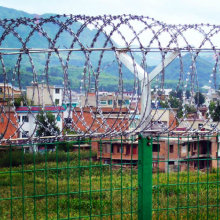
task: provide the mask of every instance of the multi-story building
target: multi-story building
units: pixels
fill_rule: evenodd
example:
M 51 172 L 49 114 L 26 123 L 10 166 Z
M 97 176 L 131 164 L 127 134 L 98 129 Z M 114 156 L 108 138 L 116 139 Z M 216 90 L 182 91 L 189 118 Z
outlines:
M 162 137 L 154 139 L 152 147 L 152 157 L 153 161 L 152 165 L 153 171 L 166 172 L 170 171 L 174 171 L 197 170 L 197 169 L 204 170 L 208 169 L 217 168 L 220 164 L 220 157 L 219 140 L 215 137 L 188 137 L 184 138 L 170 137 Z M 117 141 L 111 141 L 105 140 L 101 142 L 98 146 L 94 146 L 98 151 L 97 157 L 105 163 L 120 163 L 121 161 L 129 165 L 132 161 L 132 164 L 137 164 L 138 158 L 138 141 L 129 141 L 124 139 Z
M 27 91 L 27 99 L 30 100 L 33 105 L 39 105 L 37 106 L 48 105 L 58 105 L 56 106 L 62 105 L 63 97 L 63 87 L 61 86 L 55 86 L 44 84 L 33 84 L 32 86 L 28 86 L 26 87 Z
M 122 96 L 121 94 L 117 94 L 113 92 L 99 92 L 98 95 L 98 105 L 102 107 L 110 107 L 114 108 L 123 107 L 128 107 L 131 101 L 130 96 L 126 95 L 126 94 Z M 89 92 L 87 96 L 83 95 L 81 95 L 81 106 L 83 106 L 88 107 L 86 106 L 96 107 L 97 105 L 97 98 L 96 93 L 92 92 Z

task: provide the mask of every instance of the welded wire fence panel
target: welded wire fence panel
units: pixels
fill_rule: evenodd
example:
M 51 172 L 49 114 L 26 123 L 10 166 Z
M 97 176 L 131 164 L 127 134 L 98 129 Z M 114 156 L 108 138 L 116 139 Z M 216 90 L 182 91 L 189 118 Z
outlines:
M 196 136 L 175 137 L 172 136 L 168 137 L 158 137 L 154 138 L 153 145 L 153 202 L 152 206 L 153 210 L 153 219 L 219 219 L 220 206 L 219 203 L 219 164 L 220 160 L 219 147 L 219 141 L 218 136 L 204 136 L 200 137 Z
M 69 142 L 62 142 L 16 146 L 1 146 L 0 175 L 0 219 L 104 219 L 137 219 L 137 148 L 137 143 L 131 140 L 118 139 L 120 140 L 80 140 Z M 127 145 L 123 145 L 126 141 Z

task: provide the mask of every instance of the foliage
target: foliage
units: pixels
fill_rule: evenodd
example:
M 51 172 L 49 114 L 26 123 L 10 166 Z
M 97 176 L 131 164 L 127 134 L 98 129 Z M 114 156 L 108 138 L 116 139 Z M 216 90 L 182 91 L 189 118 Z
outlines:
M 205 96 L 200 92 L 196 92 L 195 97 L 194 95 L 195 103 L 200 106 L 201 105 L 205 102 Z
M 10 206 L 12 205 L 12 213 L 14 219 L 33 219 L 35 214 L 38 219 L 53 219 L 58 218 L 62 219 L 83 217 L 95 214 L 97 219 L 102 215 L 116 213 L 115 219 L 119 219 L 123 216 L 124 219 L 131 219 L 131 210 L 132 212 L 132 219 L 137 219 L 138 205 L 138 173 L 136 168 L 121 168 L 120 166 L 112 164 L 112 166 L 97 162 L 86 159 L 80 154 L 80 161 L 78 153 L 72 153 L 66 154 L 66 160 L 57 162 L 56 159 L 56 153 L 41 155 L 45 160 L 40 163 L 33 164 L 34 154 L 30 155 L 32 163 L 15 166 L 12 170 L 9 167 L 1 169 L 0 178 L 0 193 L 1 197 L 0 206 L 0 219 L 11 219 L 11 211 Z M 218 215 L 218 199 L 218 171 L 210 169 L 208 173 L 198 171 L 159 173 L 153 174 L 152 179 L 153 184 L 152 193 L 152 199 L 153 219 L 159 218 L 162 219 L 176 219 L 178 214 L 181 219 L 193 219 L 197 216 L 202 219 L 217 219 Z M 49 159 L 51 159 L 50 155 L 55 155 L 54 161 Z M 197 209 L 198 205 L 206 208 Z M 207 210 L 207 205 L 212 208 Z M 123 211 L 123 215 L 117 214 Z M 58 152 L 58 159 L 61 152 Z M 35 154 L 36 159 L 39 156 Z
M 185 105 L 186 113 L 188 114 L 192 113 L 196 113 L 196 108 L 194 106 L 190 105 Z
M 165 102 L 161 101 L 160 100 L 160 104 L 162 108 L 176 108 L 177 110 L 177 117 L 180 118 L 182 117 L 182 105 L 181 101 L 177 98 L 172 96 L 170 96 L 168 101 Z
M 47 156 L 47 162 L 55 162 L 53 161 L 61 162 L 65 161 L 69 158 L 70 161 L 79 159 L 78 158 L 78 151 L 76 152 L 70 152 L 72 147 L 72 143 L 64 142 L 66 143 L 61 143 L 57 145 L 57 153 L 55 152 L 47 152 L 47 150 L 44 154 L 40 153 L 25 153 L 21 150 L 15 150 L 11 151 L 3 152 L 0 153 L 1 158 L 0 162 L 0 166 L 1 168 L 6 167 L 10 167 L 10 165 L 13 167 L 24 165 L 33 164 L 35 159 L 35 164 L 43 163 L 45 160 L 45 156 Z M 97 153 L 93 151 L 92 150 L 90 154 L 90 151 L 80 150 L 80 157 L 83 161 L 83 159 L 87 159 L 91 157 L 96 157 Z M 67 148 L 66 152 L 62 151 L 64 150 L 66 146 Z
M 31 101 L 26 98 L 25 99 L 22 95 L 21 97 L 17 98 L 14 99 L 14 103 L 15 107 L 18 107 L 22 105 L 24 106 L 29 105 L 30 106 L 31 105 Z
M 168 101 L 165 102 L 161 101 L 160 102 L 161 107 L 164 108 L 176 108 L 177 110 L 177 117 L 180 118 L 184 115 L 183 114 L 182 107 L 183 109 L 182 103 L 180 99 L 172 96 L 173 93 L 172 92 L 168 100 Z M 185 108 L 186 114 L 195 113 L 196 111 L 195 107 L 190 105 L 185 105 Z M 169 105 L 168 103 L 169 101 Z
M 55 135 L 55 134 L 60 132 L 59 129 L 56 124 L 56 120 L 54 115 L 50 112 L 46 112 L 46 113 L 42 111 L 38 114 L 36 119 L 37 127 L 36 135 L 39 137 L 46 136 L 51 136 Z
M 216 103 L 212 101 L 211 103 L 210 101 L 209 109 L 211 116 L 214 122 L 219 121 L 220 121 L 220 103 L 218 100 Z
M 189 90 L 186 90 L 186 97 L 188 100 L 191 96 L 191 94 Z
M 180 89 L 176 90 L 178 91 L 172 90 L 169 95 L 173 97 L 181 99 L 183 94 L 183 91 Z

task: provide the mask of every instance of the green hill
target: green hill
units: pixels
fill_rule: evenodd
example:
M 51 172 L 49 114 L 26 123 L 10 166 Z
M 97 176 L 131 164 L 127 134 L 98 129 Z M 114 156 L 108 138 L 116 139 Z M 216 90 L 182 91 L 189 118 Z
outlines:
M 24 46 L 30 48 L 50 48 L 53 43 L 54 38 L 58 36 L 55 47 L 60 48 L 70 48 L 72 43 L 76 40 L 76 34 L 78 38 L 74 44 L 74 48 L 89 47 L 99 48 L 104 47 L 107 37 L 102 33 L 98 35 L 97 39 L 93 41 L 98 31 L 97 29 L 91 29 L 84 27 L 83 31 L 77 34 L 82 26 L 79 22 L 70 23 L 68 27 L 72 30 L 72 35 L 66 30 L 59 35 L 59 26 L 49 21 L 42 25 L 42 30 L 37 29 L 32 34 L 32 27 L 22 24 L 14 28 L 14 31 L 20 36 L 22 40 L 19 39 L 15 33 L 11 33 L 5 36 L 4 40 L 0 42 L 2 48 L 21 48 Z M 7 76 L 7 80 L 17 86 L 24 87 L 31 84 L 31 81 L 47 81 L 52 84 L 62 84 L 64 79 L 63 65 L 66 65 L 68 52 L 62 52 L 59 58 L 56 54 L 52 54 L 49 58 L 49 68 L 46 72 L 45 65 L 48 59 L 47 53 L 36 54 L 26 55 L 22 55 L 19 72 L 16 65 L 19 55 L 4 55 L 3 60 L 6 67 Z M 86 54 L 81 51 L 72 52 L 68 59 L 68 77 L 72 89 L 78 91 L 80 87 L 82 79 L 87 81 L 92 88 L 94 85 L 94 75 L 97 71 L 98 64 L 100 61 L 100 52 L 93 52 L 89 54 L 86 71 L 84 67 L 86 60 Z M 101 90 L 116 91 L 118 88 L 118 84 L 120 72 L 120 68 L 115 58 L 114 52 L 104 52 L 100 65 L 99 74 L 99 87 Z M 197 70 L 199 86 L 207 85 L 212 72 L 213 64 L 205 57 L 197 57 Z M 180 63 L 177 58 L 165 71 L 165 87 L 170 88 L 175 88 L 180 74 Z M 0 19 L 14 19 L 22 17 L 35 18 L 47 18 L 53 14 L 40 15 L 30 14 L 20 11 L 3 7 L 0 7 Z M 122 65 L 124 88 L 128 91 L 133 90 L 133 85 L 134 77 L 132 73 Z M 186 54 L 183 58 L 183 69 L 185 74 L 190 71 L 191 59 L 190 55 Z M 152 59 L 146 68 L 149 73 L 154 68 L 155 62 Z M 136 53 L 134 55 L 140 64 L 141 56 Z M 0 38 L 6 29 L 0 26 Z M 1 73 L 0 82 L 4 81 L 5 76 Z M 155 60 L 159 60 L 157 56 L 152 56 Z M 60 20 L 65 21 L 66 18 L 61 17 Z M 112 46 L 109 42 L 106 47 Z M 2 72 L 2 65 L 0 65 L 0 71 Z M 34 65 L 34 70 L 32 67 L 32 61 Z M 47 32 L 47 37 L 43 34 Z M 116 45 L 114 41 L 112 45 Z M 16 80 L 12 81 L 13 77 Z M 37 26 L 37 20 L 35 28 Z

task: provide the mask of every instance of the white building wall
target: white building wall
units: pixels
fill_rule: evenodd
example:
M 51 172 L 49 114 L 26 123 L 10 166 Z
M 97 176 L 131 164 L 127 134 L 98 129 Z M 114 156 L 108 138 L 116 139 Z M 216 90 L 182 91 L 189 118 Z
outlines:
M 62 105 L 62 100 L 63 102 L 62 98 L 63 100 L 63 88 L 59 87 L 55 87 L 53 90 L 53 100 L 54 104 L 58 105 Z M 56 103 L 56 100 L 59 100 L 59 103 Z M 59 90 L 59 93 L 57 93 L 57 90 Z
M 22 134 L 23 132 L 27 132 L 28 137 L 33 135 L 33 133 L 35 137 L 36 133 L 35 135 L 36 129 L 36 118 L 38 113 L 18 113 L 18 116 L 20 116 L 20 119 L 19 126 L 21 126 L 19 130 L 20 130 L 19 138 L 22 138 Z M 59 115 L 60 120 L 58 122 L 58 113 L 51 113 L 55 116 L 56 122 L 56 124 L 60 131 L 61 132 L 63 128 L 63 114 L 62 111 Z M 28 122 L 23 122 L 22 119 L 23 116 L 27 116 L 28 118 Z
M 20 130 L 19 128 L 20 132 L 19 137 L 22 138 L 22 133 L 24 132 L 28 132 L 27 136 L 28 135 L 29 136 L 33 135 L 36 125 L 34 116 L 32 114 L 28 113 L 18 113 L 18 116 L 20 116 L 20 120 L 19 124 Z M 28 118 L 28 122 L 23 121 L 23 116 L 27 116 Z

